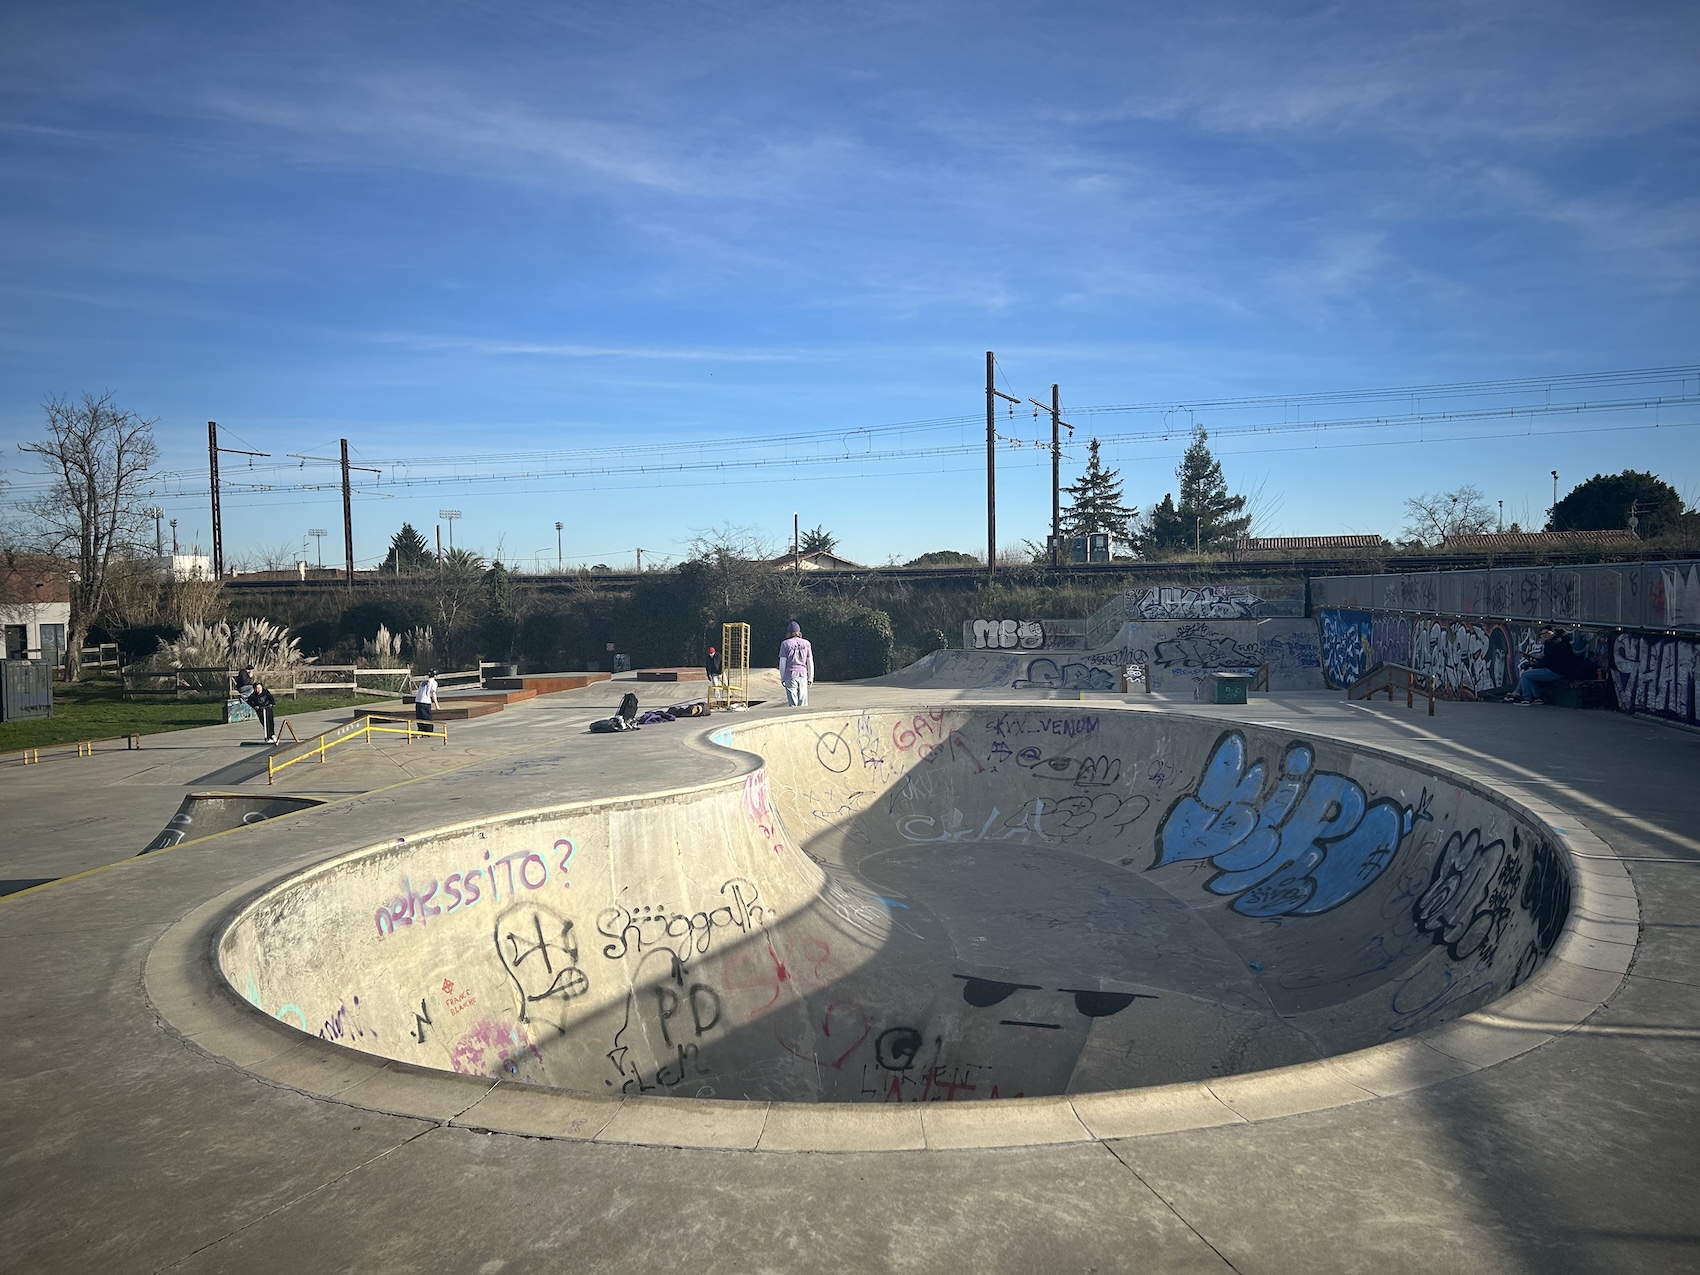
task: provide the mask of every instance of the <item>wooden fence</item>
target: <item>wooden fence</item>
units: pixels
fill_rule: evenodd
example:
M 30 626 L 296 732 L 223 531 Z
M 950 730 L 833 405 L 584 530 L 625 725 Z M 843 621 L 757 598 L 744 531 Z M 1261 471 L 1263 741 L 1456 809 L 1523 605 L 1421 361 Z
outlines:
M 303 694 L 326 693 L 385 695 L 410 691 L 422 678 L 407 669 L 374 669 L 345 666 L 310 665 L 294 670 L 256 670 L 256 680 L 267 686 L 276 697 L 297 697 Z M 235 697 L 235 672 L 225 668 L 184 668 L 157 672 L 124 671 L 121 675 L 124 699 L 224 702 Z M 438 674 L 440 686 L 475 684 L 480 680 L 477 671 Z

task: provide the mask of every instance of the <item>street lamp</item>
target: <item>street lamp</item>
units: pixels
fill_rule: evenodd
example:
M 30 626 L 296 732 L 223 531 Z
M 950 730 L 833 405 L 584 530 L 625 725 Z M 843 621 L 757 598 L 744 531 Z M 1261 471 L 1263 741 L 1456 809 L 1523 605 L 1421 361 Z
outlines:
M 154 519 L 156 526 L 156 557 L 163 558 L 163 538 L 161 522 L 164 510 L 156 506 L 143 510 L 143 514 Z
M 557 520 L 554 525 L 557 535 L 557 569 L 558 573 L 563 569 L 562 538 L 563 523 Z
M 321 528 L 310 528 L 307 534 L 317 540 L 317 546 L 318 568 L 323 569 L 322 550 L 322 543 L 323 539 L 328 533 L 327 529 Z
M 175 517 L 169 520 L 169 525 L 172 531 L 173 557 L 177 556 L 179 551 L 177 533 L 178 521 Z
M 455 509 L 439 509 L 438 517 L 449 524 L 449 546 L 451 553 L 453 550 L 453 522 L 462 518 L 462 511 Z

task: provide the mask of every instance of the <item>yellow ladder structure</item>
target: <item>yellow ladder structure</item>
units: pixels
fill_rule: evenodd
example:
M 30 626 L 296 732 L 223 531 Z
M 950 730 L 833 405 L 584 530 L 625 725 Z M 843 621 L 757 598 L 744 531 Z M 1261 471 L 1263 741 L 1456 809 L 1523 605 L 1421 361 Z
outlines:
M 723 623 L 721 648 L 722 658 L 722 676 L 718 684 L 711 683 L 708 696 L 708 708 L 728 710 L 735 705 L 748 704 L 748 694 L 751 641 L 751 628 L 747 622 Z

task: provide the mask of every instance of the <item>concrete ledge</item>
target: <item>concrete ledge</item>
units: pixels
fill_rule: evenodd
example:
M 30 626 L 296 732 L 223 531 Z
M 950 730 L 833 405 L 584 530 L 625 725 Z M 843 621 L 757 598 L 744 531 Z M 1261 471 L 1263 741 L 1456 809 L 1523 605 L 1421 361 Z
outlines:
M 1093 1136 L 1077 1117 L 1067 1096 L 1028 1099 L 921 1104 L 922 1125 L 928 1149 L 957 1149 L 1044 1145 L 1091 1141 Z
M 551 694 L 569 690 L 581 689 L 592 684 L 610 680 L 613 674 L 596 672 L 571 673 L 554 673 L 528 674 L 511 677 L 496 677 L 485 679 L 485 690 L 529 690 L 540 695 Z
M 926 1145 L 920 1105 L 862 1106 L 851 1104 L 776 1104 L 771 1107 L 757 1149 L 765 1151 L 877 1151 L 924 1150 Z
M 1424 1088 L 1469 1074 L 1478 1069 L 1472 1064 L 1434 1049 L 1419 1038 L 1398 1041 L 1374 1048 L 1326 1059 L 1328 1066 L 1351 1084 L 1380 1097 L 1389 1097 Z
M 1562 996 L 1599 1005 L 1606 1004 L 1623 984 L 1622 972 L 1601 970 L 1575 964 L 1560 958 L 1554 957 L 1547 960 L 1530 981 L 1529 986 L 1545 988 Z
M 1166 1133 L 1247 1122 L 1243 1116 L 1226 1105 L 1203 1083 L 1166 1086 L 1152 1089 L 1112 1091 L 1075 1095 L 1070 1100 L 1075 1114 L 1095 1138 L 1102 1140 Z
M 764 1102 L 737 1102 L 702 1099 L 665 1099 L 635 1098 L 625 1100 L 607 1126 L 596 1137 L 596 1141 L 697 1148 L 754 1150 L 763 1135 L 771 1104 Z
M 390 1061 L 384 1068 L 340 1093 L 338 1101 L 387 1113 L 445 1122 L 453 1121 L 465 1114 L 498 1082 L 492 1079 L 433 1072 Z
M 1611 942 L 1568 932 L 1555 949 L 1554 956 L 1572 964 L 1595 970 L 1625 974 L 1631 965 L 1635 950 L 1634 945 L 1617 942 Z
M 307 1039 L 288 1051 L 265 1060 L 249 1069 L 255 1074 L 279 1084 L 316 1096 L 335 1098 L 385 1069 L 386 1060 L 314 1039 Z
M 1553 1038 L 1550 1032 L 1505 1021 L 1486 1022 L 1474 1015 L 1425 1033 L 1424 1042 L 1433 1048 L 1478 1068 L 1493 1066 L 1544 1044 Z
M 585 1140 L 595 1139 L 618 1113 L 624 1101 L 621 1097 L 561 1092 L 507 1082 L 496 1082 L 476 1103 L 449 1122 L 456 1127 L 529 1136 Z
M 1318 1062 L 1268 1072 L 1252 1073 L 1208 1081 L 1207 1086 L 1216 1097 L 1247 1120 L 1255 1121 L 1271 1119 L 1372 1100 L 1375 1094 L 1347 1079 L 1326 1063 Z

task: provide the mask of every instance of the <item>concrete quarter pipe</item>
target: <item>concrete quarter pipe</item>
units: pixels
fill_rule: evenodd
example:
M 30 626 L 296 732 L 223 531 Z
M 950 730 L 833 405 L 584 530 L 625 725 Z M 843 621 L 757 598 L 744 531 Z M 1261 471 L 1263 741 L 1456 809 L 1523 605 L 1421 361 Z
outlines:
M 797 715 L 717 729 L 708 738 L 761 759 L 743 778 L 645 798 L 500 814 L 330 860 L 250 901 L 220 935 L 218 965 L 234 990 L 281 1021 L 339 1045 L 420 1066 L 586 1092 L 808 1103 L 909 1103 L 1086 1093 L 1217 1077 L 1316 1059 L 1412 1035 L 1476 1009 L 1531 977 L 1557 942 L 1571 906 L 1572 868 L 1545 827 L 1489 790 L 1407 760 L 1272 728 L 1133 710 L 982 706 Z

